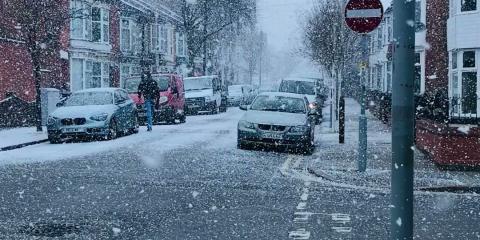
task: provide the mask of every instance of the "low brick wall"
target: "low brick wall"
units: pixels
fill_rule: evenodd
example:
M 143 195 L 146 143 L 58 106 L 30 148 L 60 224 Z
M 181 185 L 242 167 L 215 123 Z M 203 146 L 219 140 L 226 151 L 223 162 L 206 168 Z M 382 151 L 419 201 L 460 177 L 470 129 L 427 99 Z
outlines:
M 479 139 L 480 135 L 480 128 L 476 127 L 460 131 L 458 127 L 441 123 L 437 123 L 429 120 L 417 120 L 416 125 L 416 143 L 418 148 L 426 152 L 436 164 L 443 166 L 455 166 L 480 167 L 480 143 Z
M 8 98 L 0 101 L 0 128 L 24 127 L 29 126 L 33 126 L 35 123 L 35 107 L 34 103 L 27 102 L 13 95 L 8 97 Z

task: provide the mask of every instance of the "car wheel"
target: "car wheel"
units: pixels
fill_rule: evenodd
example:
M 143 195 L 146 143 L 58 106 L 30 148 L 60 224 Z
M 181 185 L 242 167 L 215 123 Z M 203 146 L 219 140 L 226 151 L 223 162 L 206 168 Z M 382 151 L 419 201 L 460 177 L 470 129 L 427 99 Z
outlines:
M 239 140 L 237 140 L 237 149 L 243 150 L 247 150 L 247 148 L 246 144 Z
M 107 136 L 107 140 L 112 140 L 117 138 L 118 134 L 118 127 L 116 121 L 113 119 L 112 119 L 109 125 L 109 127 Z
M 168 123 L 166 124 L 173 125 L 177 122 L 174 121 L 176 120 L 175 117 L 171 116 L 172 117 L 168 117 L 166 122 Z
M 60 137 L 57 135 L 50 134 L 49 136 L 48 134 L 48 139 L 51 144 L 59 144 L 61 141 Z
M 186 123 L 186 115 L 184 112 L 180 117 L 179 119 L 180 123 Z
M 139 123 L 138 116 L 135 116 L 133 120 L 134 121 L 133 128 L 130 129 L 130 133 L 133 134 L 137 134 L 139 131 Z

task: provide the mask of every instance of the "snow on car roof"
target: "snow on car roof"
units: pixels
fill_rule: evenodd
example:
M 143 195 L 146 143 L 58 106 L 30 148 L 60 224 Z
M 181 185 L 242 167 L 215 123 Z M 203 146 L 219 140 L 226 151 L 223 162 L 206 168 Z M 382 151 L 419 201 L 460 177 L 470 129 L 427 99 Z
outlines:
M 299 98 L 304 99 L 305 95 L 299 94 L 290 93 L 280 92 L 263 92 L 259 94 L 259 96 L 276 97 L 282 97 Z
M 192 77 L 184 78 L 190 80 L 198 79 L 213 78 L 211 79 L 216 78 L 219 76 L 215 75 L 210 75 L 212 76 L 204 76 Z
M 321 80 L 320 78 L 316 79 L 317 78 L 302 78 L 298 77 L 296 78 L 285 78 L 282 80 L 287 81 L 295 81 L 310 82 L 315 82 L 317 80 Z
M 81 90 L 74 93 L 83 93 L 100 92 L 112 92 L 112 93 L 117 90 L 121 90 L 121 88 L 93 88 L 89 89 Z

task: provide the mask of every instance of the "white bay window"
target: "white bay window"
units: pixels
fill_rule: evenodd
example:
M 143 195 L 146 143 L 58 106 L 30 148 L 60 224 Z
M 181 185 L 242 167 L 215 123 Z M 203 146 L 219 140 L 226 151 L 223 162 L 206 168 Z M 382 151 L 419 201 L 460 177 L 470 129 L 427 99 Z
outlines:
M 71 61 L 71 91 L 73 92 L 85 89 L 96 88 L 111 87 L 110 74 L 110 64 L 108 63 L 94 60 L 77 58 L 73 58 Z
M 451 107 L 451 111 L 453 115 L 461 117 L 468 117 L 473 115 L 477 115 L 479 103 L 478 102 L 478 71 L 479 63 L 478 65 L 479 51 L 471 50 L 463 50 L 461 51 L 453 51 L 451 54 L 451 63 L 450 86 Z

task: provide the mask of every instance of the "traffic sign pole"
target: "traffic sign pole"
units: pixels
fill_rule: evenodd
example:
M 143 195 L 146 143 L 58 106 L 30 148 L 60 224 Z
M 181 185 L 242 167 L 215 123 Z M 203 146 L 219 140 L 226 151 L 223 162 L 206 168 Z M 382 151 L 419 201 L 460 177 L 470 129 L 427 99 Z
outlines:
M 414 199 L 413 190 L 414 168 L 413 154 L 414 134 L 414 119 L 415 115 L 414 100 L 414 79 L 415 33 L 414 24 L 409 24 L 415 17 L 415 1 L 394 1 L 393 6 L 393 16 L 394 22 L 393 26 L 395 43 L 394 53 L 393 82 L 392 101 L 392 165 L 391 188 L 391 199 L 392 203 L 391 214 L 391 239 L 397 240 L 413 239 L 413 205 Z
M 350 0 L 347 4 L 345 10 L 345 22 L 350 29 L 358 33 L 362 34 L 362 58 L 361 94 L 361 111 L 359 119 L 359 140 L 358 163 L 358 172 L 365 172 L 367 165 L 367 120 L 365 112 L 366 104 L 366 76 L 365 72 L 368 58 L 368 38 L 366 34 L 377 28 L 381 23 L 383 16 L 383 6 L 380 0 Z

